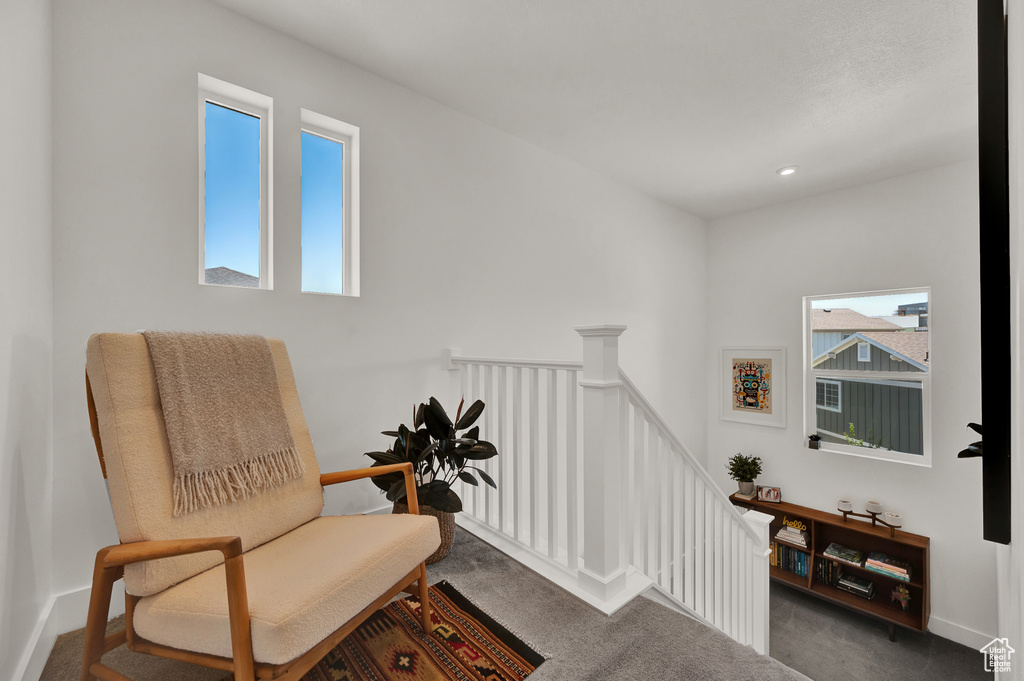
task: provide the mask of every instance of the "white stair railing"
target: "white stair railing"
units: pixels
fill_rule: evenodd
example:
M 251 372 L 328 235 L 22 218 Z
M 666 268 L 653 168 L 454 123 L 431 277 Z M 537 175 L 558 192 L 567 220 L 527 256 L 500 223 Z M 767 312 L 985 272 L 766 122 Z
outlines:
M 449 355 L 449 368 L 458 372 L 458 390 L 469 401 L 480 398 L 486 403 L 481 436 L 493 442 L 502 454 L 480 465 L 498 483 L 497 491 L 463 484 L 464 514 L 489 538 L 516 548 L 509 553 L 595 604 L 621 605 L 636 589 L 653 588 L 667 600 L 761 653 L 768 653 L 768 516 L 754 511 L 741 515 L 706 471 L 618 366 L 618 337 L 626 328 L 621 326 L 576 327 L 583 339 L 583 362 L 512 360 Z M 645 581 L 629 580 L 635 572 L 647 577 Z

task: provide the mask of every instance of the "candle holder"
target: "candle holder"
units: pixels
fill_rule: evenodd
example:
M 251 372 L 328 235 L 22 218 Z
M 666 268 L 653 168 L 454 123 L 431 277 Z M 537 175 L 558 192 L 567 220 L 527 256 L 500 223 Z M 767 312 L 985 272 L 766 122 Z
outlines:
M 890 529 L 890 536 L 895 538 L 895 531 L 902 526 L 902 518 L 899 514 L 888 512 L 883 513 L 881 510 L 881 505 L 876 502 L 868 502 L 866 513 L 857 513 L 852 511 L 852 506 L 851 502 L 842 499 L 837 502 L 837 509 L 842 515 L 845 522 L 850 515 L 859 518 L 870 519 L 873 526 L 882 525 Z

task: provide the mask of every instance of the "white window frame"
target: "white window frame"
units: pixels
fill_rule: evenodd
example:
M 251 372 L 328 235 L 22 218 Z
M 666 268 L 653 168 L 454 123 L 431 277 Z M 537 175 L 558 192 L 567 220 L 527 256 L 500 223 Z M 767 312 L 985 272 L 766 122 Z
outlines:
M 857 346 L 858 362 L 867 363 L 871 363 L 871 343 L 860 341 Z
M 937 362 L 929 360 L 929 372 L 889 372 L 858 370 L 833 370 L 812 368 L 812 306 L 815 301 L 824 300 L 902 294 L 925 293 L 928 299 L 929 313 L 933 312 L 934 305 L 930 287 L 913 288 L 807 296 L 803 297 L 804 343 L 804 431 L 809 435 L 817 433 L 817 414 L 816 383 L 818 379 L 845 380 L 898 381 L 897 385 L 904 385 L 908 382 L 920 383 L 922 394 L 922 437 L 923 451 L 921 455 L 830 442 L 820 440 L 819 451 L 835 453 L 925 467 L 932 467 L 931 375 Z
M 343 145 L 343 180 L 344 184 L 343 205 L 343 278 L 341 294 L 309 291 L 301 291 L 301 262 L 300 266 L 300 292 L 313 295 L 326 295 L 350 297 L 360 297 L 360 271 L 359 196 L 360 192 L 359 175 L 360 170 L 359 151 L 359 140 L 360 130 L 357 126 L 302 108 L 300 112 L 301 131 L 316 135 Z
M 273 98 L 216 78 L 198 73 L 198 117 L 199 123 L 198 160 L 199 200 L 198 283 L 205 286 L 226 286 L 222 284 L 208 284 L 205 280 L 205 126 L 206 103 L 208 102 L 241 112 L 258 118 L 260 122 L 260 217 L 259 234 L 260 268 L 258 289 L 273 290 Z
M 815 400 L 816 408 L 823 409 L 829 411 L 842 413 L 842 386 L 841 382 L 822 378 L 818 378 L 815 382 Z M 832 407 L 822 404 L 817 404 L 817 392 L 816 388 L 819 383 L 826 385 L 832 385 L 836 386 L 836 390 L 837 400 L 836 407 Z

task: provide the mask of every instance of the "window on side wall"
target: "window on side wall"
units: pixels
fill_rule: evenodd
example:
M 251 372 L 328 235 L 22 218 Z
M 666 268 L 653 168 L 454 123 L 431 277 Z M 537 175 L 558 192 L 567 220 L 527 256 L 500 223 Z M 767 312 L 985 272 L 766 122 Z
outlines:
M 272 262 L 272 208 L 271 204 L 272 152 L 272 98 L 199 73 L 198 82 L 199 126 L 199 284 L 266 289 L 273 289 Z
M 927 466 L 931 465 L 930 321 L 926 327 L 918 322 L 922 315 L 927 320 L 930 303 L 930 288 L 921 288 L 805 297 L 805 330 L 808 352 L 805 358 L 805 424 L 807 433 L 820 435 L 820 450 Z M 914 317 L 905 315 L 906 306 L 924 311 Z
M 359 127 L 302 108 L 301 113 L 301 201 L 302 205 L 301 228 L 301 288 L 302 292 L 351 296 L 359 296 Z

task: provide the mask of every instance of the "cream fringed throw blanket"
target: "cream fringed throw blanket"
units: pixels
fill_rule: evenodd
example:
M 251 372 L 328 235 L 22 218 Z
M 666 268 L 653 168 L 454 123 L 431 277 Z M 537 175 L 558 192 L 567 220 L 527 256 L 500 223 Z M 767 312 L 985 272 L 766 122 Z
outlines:
M 174 470 L 173 515 L 177 517 L 194 511 L 248 497 L 263 489 L 277 486 L 302 475 L 303 466 L 295 446 L 280 393 L 274 361 L 268 341 L 260 336 L 194 333 L 144 332 L 154 366 Z

